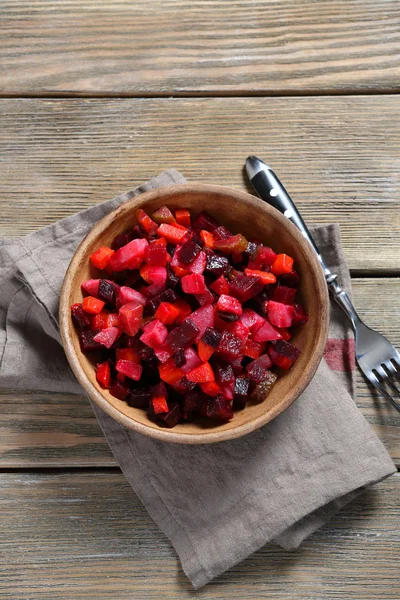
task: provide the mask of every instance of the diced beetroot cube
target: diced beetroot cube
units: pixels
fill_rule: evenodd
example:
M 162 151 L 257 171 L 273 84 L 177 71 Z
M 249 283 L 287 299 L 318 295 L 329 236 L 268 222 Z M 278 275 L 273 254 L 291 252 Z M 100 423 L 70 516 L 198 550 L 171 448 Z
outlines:
M 299 286 L 300 281 L 300 277 L 298 273 L 293 269 L 290 273 L 284 274 L 279 277 L 279 280 L 282 285 L 287 285 L 285 286 L 296 288 Z
M 243 311 L 241 303 L 237 299 L 233 297 L 228 295 L 222 294 L 219 298 L 217 303 L 217 307 L 220 312 L 226 313 L 230 313 L 236 315 L 241 316 Z
M 119 289 L 119 285 L 114 282 L 105 279 L 101 279 L 99 284 L 98 293 L 98 297 L 105 302 L 111 304 L 115 304 L 117 290 Z
M 249 339 L 246 343 L 243 350 L 244 355 L 251 358 L 256 359 L 261 355 L 262 355 L 266 348 L 266 342 L 258 342 L 253 339 Z
M 125 286 L 121 286 L 118 291 L 118 301 L 120 306 L 121 306 L 130 302 L 135 302 L 144 305 L 146 304 L 147 300 L 144 296 L 137 291 L 129 287 Z
M 196 342 L 200 339 L 208 327 L 213 328 L 214 324 L 214 310 L 212 305 L 209 304 L 202 307 L 191 313 L 190 320 L 195 324 L 198 329 L 199 333 L 196 337 Z
M 220 276 L 217 280 L 210 285 L 210 289 L 217 293 L 219 295 L 229 295 L 229 287 L 227 279 L 223 276 Z
M 193 240 L 187 241 L 182 247 L 176 249 L 174 255 L 182 264 L 188 265 L 194 260 L 201 251 L 201 247 L 197 244 Z
M 297 327 L 303 324 L 308 321 L 309 317 L 304 308 L 301 304 L 298 303 L 293 305 L 293 316 L 292 325 L 293 327 Z
M 200 409 L 204 400 L 204 394 L 199 391 L 191 391 L 186 393 L 183 401 L 183 411 L 188 413 Z
M 213 363 L 213 367 L 215 375 L 215 380 L 220 384 L 230 383 L 234 381 L 235 377 L 233 369 L 231 364 L 221 360 L 215 360 Z
M 193 224 L 193 228 L 197 230 L 206 230 L 212 232 L 219 226 L 218 222 L 210 215 L 206 211 L 202 211 L 196 219 Z
M 217 348 L 221 340 L 222 334 L 218 331 L 215 329 L 211 327 L 207 327 L 202 336 L 201 339 L 204 343 L 213 348 Z
M 143 367 L 139 364 L 133 361 L 127 360 L 119 360 L 116 364 L 116 369 L 118 372 L 135 381 L 139 381 L 142 375 Z
M 109 327 L 102 330 L 93 337 L 94 341 L 99 343 L 109 349 L 117 339 L 120 333 L 118 327 Z
M 264 285 L 259 277 L 247 276 L 241 273 L 237 273 L 236 277 L 229 283 L 230 294 L 239 300 L 242 304 L 255 296 L 264 289 Z
M 279 285 L 275 289 L 272 296 L 272 300 L 278 302 L 289 305 L 293 305 L 296 294 L 296 289 L 287 286 Z
M 168 334 L 168 330 L 159 320 L 155 319 L 146 325 L 143 329 L 143 333 L 140 337 L 140 340 L 149 347 L 154 349 L 162 347 L 166 341 Z
M 278 366 L 286 370 L 290 368 L 292 365 L 292 361 L 288 358 L 279 354 L 275 351 L 274 345 L 271 343 L 268 347 L 268 353 L 274 365 Z
M 209 273 L 218 276 L 226 275 L 231 269 L 231 266 L 228 259 L 226 257 L 220 256 L 209 250 L 206 255 L 206 266 L 205 270 Z
M 79 332 L 80 349 L 84 353 L 94 351 L 102 348 L 102 345 L 94 340 L 94 338 L 98 331 L 83 330 Z
M 197 301 L 199 302 L 200 306 L 203 306 L 207 304 L 211 304 L 213 303 L 215 299 L 213 295 L 210 290 L 206 288 L 205 292 L 202 294 L 196 294 L 195 296 Z
M 183 292 L 190 294 L 200 294 L 204 293 L 206 289 L 205 285 L 204 276 L 196 273 L 193 273 L 182 277 L 181 282 Z
M 177 327 L 176 327 L 169 332 L 166 338 L 167 343 L 176 351 L 178 348 L 185 347 L 189 346 L 197 337 L 199 333 L 199 329 L 195 323 L 191 319 L 187 318 L 186 320 Z
M 122 329 L 127 335 L 132 336 L 136 335 L 140 328 L 142 323 L 143 315 L 143 305 L 135 301 L 123 305 L 119 310 L 119 315 L 120 325 Z
M 166 302 L 175 303 L 178 299 L 178 298 L 174 290 L 170 289 L 166 289 L 155 297 L 148 299 L 146 308 L 147 306 L 153 314 L 161 303 L 162 302 Z
M 243 377 L 238 377 L 235 381 L 233 407 L 234 410 L 241 410 L 245 408 L 248 398 L 250 382 L 249 378 Z
M 119 234 L 114 238 L 114 239 L 111 245 L 111 247 L 114 251 L 117 250 L 123 246 L 124 246 L 134 239 L 134 236 L 133 232 L 127 232 Z
M 90 327 L 91 323 L 91 319 L 90 315 L 83 310 L 81 303 L 77 303 L 71 306 L 71 313 L 72 319 L 75 325 L 81 329 L 86 329 Z
M 277 255 L 272 249 L 263 245 L 259 245 L 256 251 L 255 256 L 252 256 L 252 259 L 256 266 L 254 268 L 263 270 L 266 267 L 271 267 L 274 262 L 275 262 Z
M 253 333 L 259 329 L 266 321 L 263 317 L 251 309 L 244 309 L 240 320 L 243 324 L 245 326 L 249 329 L 250 333 Z
M 265 372 L 267 375 L 265 379 L 256 386 L 251 395 L 252 402 L 259 403 L 265 400 L 277 378 L 276 374 L 269 371 Z
M 218 348 L 218 354 L 222 356 L 226 360 L 231 361 L 235 359 L 241 352 L 242 348 L 242 340 L 235 335 L 226 331 L 224 331 L 220 342 Z
M 181 348 L 179 348 L 176 352 L 174 356 L 173 362 L 175 367 L 179 368 L 183 367 L 186 363 L 186 358 L 185 349 Z
M 121 400 L 123 400 L 128 396 L 130 392 L 130 388 L 124 383 L 118 380 L 114 380 L 111 385 L 109 391 L 111 395 Z
M 243 374 L 244 370 L 242 364 L 241 365 L 244 356 L 241 352 L 234 360 L 232 360 L 230 364 L 231 364 L 235 374 L 235 376 L 240 376 Z
M 159 347 L 154 349 L 154 353 L 155 355 L 161 363 L 165 363 L 173 354 L 173 351 L 171 347 L 166 343 L 163 344 L 163 345 Z
M 221 225 L 215 229 L 213 233 L 214 238 L 218 240 L 225 239 L 232 237 L 232 233 L 223 225 Z
M 246 343 L 249 335 L 249 329 L 245 326 L 239 321 L 236 322 L 228 324 L 225 330 L 226 331 L 235 335 L 240 339 L 241 339 L 243 347 Z
M 267 378 L 267 369 L 261 365 L 256 362 L 258 361 L 253 361 L 247 365 L 246 370 L 248 377 L 257 384 Z
M 272 300 L 268 302 L 268 318 L 271 324 L 279 328 L 283 328 L 290 327 L 292 323 L 294 311 L 293 306 L 288 305 L 277 302 Z M 264 341 L 259 339 L 258 339 L 258 341 Z
M 272 326 L 268 321 L 264 321 L 266 322 L 257 330 L 253 336 L 253 340 L 257 342 L 263 342 L 267 341 L 278 340 L 282 338 L 282 336 L 277 329 Z
M 288 342 L 283 340 L 278 340 L 274 346 L 274 349 L 276 353 L 289 359 L 292 363 L 296 361 L 299 356 L 301 352 L 297 347 L 292 344 Z
M 149 388 L 134 388 L 130 393 L 126 400 L 128 405 L 136 408 L 140 408 L 146 410 L 148 407 L 151 400 L 151 392 Z
M 220 386 L 220 392 L 223 397 L 229 400 L 233 400 L 234 396 L 234 392 L 235 382 L 233 381 L 229 383 L 226 383 Z
M 100 279 L 91 279 L 87 280 L 81 284 L 81 288 L 90 295 L 96 297 L 98 297 L 98 293 L 100 281 Z
M 247 365 L 246 370 L 250 369 L 256 365 L 260 366 L 266 369 L 270 369 L 272 366 L 272 361 L 269 355 L 268 354 L 264 354 L 259 357 Z
M 181 410 L 179 405 L 177 402 L 173 403 L 171 401 L 170 407 L 167 413 L 159 415 L 158 416 L 162 423 L 169 428 L 175 427 L 178 423 L 181 417 Z
M 167 251 L 166 247 L 159 244 L 156 241 L 152 241 L 146 249 L 144 254 L 144 258 L 145 262 L 153 266 L 158 266 L 165 267 L 167 263 Z
M 153 266 L 148 264 L 144 264 L 140 270 L 140 274 L 143 279 L 149 284 L 153 283 L 165 287 L 167 276 L 167 272 L 165 267 L 159 266 Z
M 187 265 L 187 269 L 192 273 L 196 273 L 201 274 L 203 273 L 206 267 L 207 259 L 205 252 L 201 251 L 191 263 Z
M 202 416 L 206 417 L 220 421 L 227 422 L 233 418 L 233 413 L 232 406 L 231 402 L 219 394 L 216 398 L 208 398 L 203 402 L 200 413 Z
M 143 261 L 145 249 L 148 245 L 147 239 L 143 238 L 135 239 L 119 249 L 110 257 L 110 264 L 113 270 L 117 272 L 127 269 L 137 269 Z

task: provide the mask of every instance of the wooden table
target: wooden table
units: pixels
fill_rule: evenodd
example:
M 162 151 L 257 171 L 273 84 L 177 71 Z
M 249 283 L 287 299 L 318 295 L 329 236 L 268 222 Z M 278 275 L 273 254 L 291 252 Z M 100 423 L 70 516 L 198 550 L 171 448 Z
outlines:
M 243 173 L 244 160 L 251 152 L 271 162 L 292 194 L 308 223 L 340 222 L 345 250 L 353 278 L 355 301 L 362 315 L 400 347 L 399 299 L 400 245 L 400 8 L 397 0 L 258 0 L 207 1 L 203 0 L 110 0 L 4 0 L 0 5 L 0 150 L 1 164 L 0 226 L 2 235 L 20 236 L 137 185 L 166 168 L 178 167 L 188 179 L 223 184 L 250 191 Z M 199 592 L 194 594 L 167 539 L 159 532 L 122 476 L 84 397 L 11 391 L 0 394 L 1 564 L 0 597 L 14 599 L 188 599 L 197 596 L 206 600 L 293 599 L 400 599 L 399 558 L 400 475 L 394 476 L 363 495 L 293 553 L 267 546 Z M 358 405 L 393 457 L 400 465 L 400 417 L 358 376 Z

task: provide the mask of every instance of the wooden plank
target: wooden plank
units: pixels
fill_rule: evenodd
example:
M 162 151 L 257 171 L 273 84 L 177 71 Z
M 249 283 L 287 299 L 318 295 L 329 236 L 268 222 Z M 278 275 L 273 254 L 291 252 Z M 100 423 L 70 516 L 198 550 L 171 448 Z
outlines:
M 54 394 L 10 392 L 0 393 L 0 468 L 91 466 L 108 466 L 116 464 L 94 416 L 87 400 L 83 397 Z M 355 301 L 360 311 L 370 325 L 376 327 L 400 348 L 400 319 L 398 299 L 400 288 L 400 279 L 383 279 L 357 279 L 353 281 Z M 398 413 L 393 409 L 367 385 L 362 375 L 358 374 L 358 391 L 357 404 L 389 451 L 394 461 L 400 466 L 400 421 Z
M 153 522 L 121 474 L 77 473 L 55 474 L 0 474 L 0 528 L 3 533 L 2 548 L 4 558 L 0 565 L 1 586 L 0 597 L 21 600 L 31 598 L 52 599 L 139 598 L 145 600 L 164 598 L 180 600 L 193 598 L 193 591 L 169 542 Z M 353 600 L 399 599 L 400 595 L 398 572 L 399 557 L 400 475 L 396 474 L 359 497 L 295 551 L 290 552 L 268 545 L 203 589 L 198 595 L 207 600 L 250 600 L 265 598 L 272 600 L 324 600 L 330 598 Z
M 400 9 L 397 2 L 365 0 L 298 0 L 294 3 L 283 0 L 253 2 L 242 0 L 231 0 L 228 8 L 224 2 L 161 0 L 144 3 L 139 0 L 116 0 L 109 2 L 70 0 L 3 0 L 0 7 L 2 30 L 0 45 L 0 88 L 3 94 L 50 94 L 59 93 L 92 95 L 98 93 L 130 94 L 247 93 L 287 94 L 316 92 L 339 93 L 354 91 L 399 90 L 400 61 L 399 54 Z
M 398 184 L 400 171 L 400 105 L 398 96 L 365 97 L 275 98 L 266 99 L 244 98 L 86 100 L 1 100 L 0 160 L 3 168 L 0 189 L 0 235 L 21 235 L 134 187 L 168 167 L 178 167 L 189 180 L 217 183 L 251 191 L 243 173 L 244 160 L 251 153 L 259 155 L 272 164 L 294 198 L 308 223 L 341 222 L 345 250 L 351 268 L 366 272 L 399 272 L 400 256 L 400 188 Z

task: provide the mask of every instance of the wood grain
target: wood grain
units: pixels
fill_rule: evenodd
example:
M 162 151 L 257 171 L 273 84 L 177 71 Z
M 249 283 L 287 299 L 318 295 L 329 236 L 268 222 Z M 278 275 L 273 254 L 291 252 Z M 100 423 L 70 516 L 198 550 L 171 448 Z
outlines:
M 157 600 L 161 597 L 177 600 L 194 598 L 194 593 L 169 542 L 152 521 L 122 475 L 97 472 L 98 473 L 16 474 L 0 475 L 0 528 L 3 533 L 0 598 L 27 600 L 33 598 L 57 600 L 62 598 L 115 600 L 144 598 Z M 400 514 L 400 475 L 395 475 L 362 495 L 304 543 L 299 550 L 289 552 L 271 545 L 266 546 L 195 594 L 204 600 L 251 600 L 265 598 L 269 600 L 323 600 L 328 599 L 361 600 L 397 600 L 400 596 L 398 572 L 400 535 L 398 525 Z
M 13 392 L 0 393 L 0 468 L 91 466 L 110 466 L 116 464 L 86 399 L 82 397 L 57 394 L 29 393 Z M 398 301 L 400 286 L 400 279 L 353 279 L 354 299 L 362 314 L 371 326 L 376 327 L 400 348 L 400 318 Z M 393 409 L 367 385 L 362 375 L 357 375 L 357 404 L 387 448 L 396 464 L 400 466 L 400 415 Z
M 285 0 L 251 2 L 243 0 L 231 0 L 227 6 L 224 2 L 169 0 L 145 2 L 138 0 L 115 0 L 108 2 L 69 0 L 3 0 L 0 7 L 2 30 L 0 45 L 0 89 L 3 94 L 52 94 L 57 93 L 94 95 L 99 93 L 122 94 L 234 94 L 341 93 L 345 92 L 398 91 L 400 71 L 400 10 L 397 2 L 382 0 L 299 0 L 292 2 Z
M 81 100 L 1 100 L 0 157 L 2 172 L 0 187 L 0 235 L 21 235 L 136 186 L 169 166 L 179 168 L 188 179 L 205 183 L 217 183 L 251 191 L 243 172 L 244 159 L 251 153 L 259 155 L 271 164 L 284 182 L 308 224 L 340 221 L 345 250 L 351 268 L 361 272 L 400 272 L 400 104 L 397 96 L 373 96 L 367 97 L 275 98 L 245 98 Z

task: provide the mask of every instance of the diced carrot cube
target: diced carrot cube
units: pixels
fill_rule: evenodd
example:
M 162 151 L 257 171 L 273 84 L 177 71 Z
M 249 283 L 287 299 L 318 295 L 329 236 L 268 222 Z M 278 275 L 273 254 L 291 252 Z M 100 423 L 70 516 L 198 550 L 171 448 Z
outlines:
M 90 314 L 99 314 L 105 305 L 105 302 L 91 296 L 88 296 L 84 298 L 82 303 L 82 307 L 84 311 Z
M 294 259 L 286 254 L 278 254 L 274 262 L 271 267 L 271 272 L 275 275 L 280 275 L 287 274 L 291 272 L 293 267 Z
M 178 224 L 182 225 L 187 228 L 191 226 L 191 221 L 190 214 L 189 210 L 184 209 L 180 209 L 175 211 L 175 218 Z
M 101 247 L 89 257 L 94 267 L 98 268 L 100 270 L 104 270 L 109 265 L 111 256 L 114 254 L 114 250 L 108 247 Z

